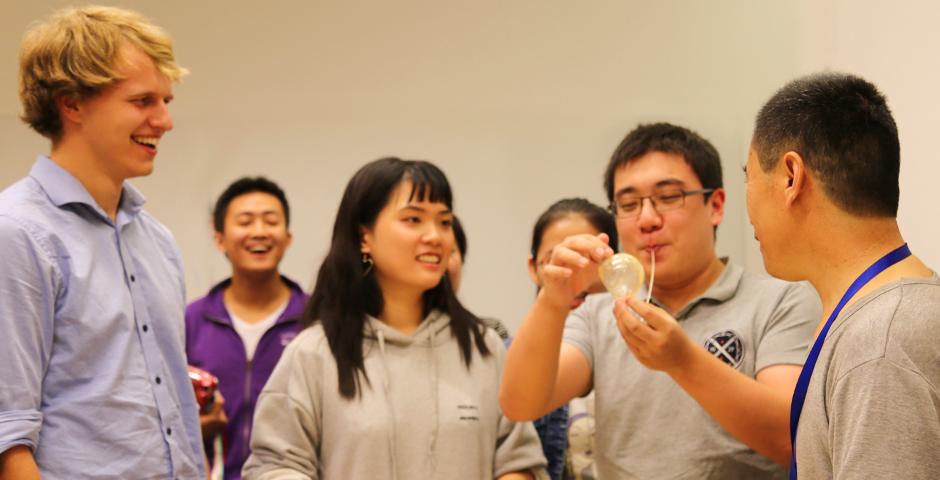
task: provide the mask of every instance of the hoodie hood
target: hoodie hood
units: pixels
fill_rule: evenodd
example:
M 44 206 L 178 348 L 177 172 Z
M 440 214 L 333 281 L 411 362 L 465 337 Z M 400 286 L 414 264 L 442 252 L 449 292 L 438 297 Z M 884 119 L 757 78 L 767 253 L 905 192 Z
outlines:
M 366 350 L 375 346 L 378 341 L 380 332 L 386 346 L 405 348 L 415 345 L 430 345 L 434 347 L 438 347 L 448 342 L 450 333 L 446 332 L 450 327 L 449 316 L 438 310 L 432 310 L 422 321 L 413 333 L 407 334 L 401 332 L 372 316 L 367 316 L 367 322 L 364 327 L 364 338 Z

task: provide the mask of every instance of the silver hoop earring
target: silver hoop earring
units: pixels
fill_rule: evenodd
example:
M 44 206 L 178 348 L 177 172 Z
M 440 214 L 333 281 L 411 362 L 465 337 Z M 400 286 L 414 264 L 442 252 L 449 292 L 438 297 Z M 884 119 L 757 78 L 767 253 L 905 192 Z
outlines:
M 362 276 L 364 277 L 368 275 L 372 270 L 374 266 L 374 261 L 371 256 L 367 253 L 362 253 L 361 262 L 363 266 L 364 270 Z

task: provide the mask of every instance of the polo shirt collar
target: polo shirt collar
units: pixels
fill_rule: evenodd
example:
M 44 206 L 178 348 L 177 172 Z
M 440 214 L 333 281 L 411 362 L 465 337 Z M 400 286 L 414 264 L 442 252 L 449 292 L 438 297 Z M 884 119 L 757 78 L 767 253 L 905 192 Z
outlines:
M 693 309 L 700 303 L 704 301 L 713 301 L 717 303 L 722 303 L 734 297 L 744 273 L 742 268 L 730 262 L 728 257 L 719 258 L 726 266 L 716 281 L 700 295 L 692 300 L 683 308 L 674 315 L 677 320 L 681 320 L 689 316 Z M 654 299 L 655 303 L 662 308 L 662 304 Z

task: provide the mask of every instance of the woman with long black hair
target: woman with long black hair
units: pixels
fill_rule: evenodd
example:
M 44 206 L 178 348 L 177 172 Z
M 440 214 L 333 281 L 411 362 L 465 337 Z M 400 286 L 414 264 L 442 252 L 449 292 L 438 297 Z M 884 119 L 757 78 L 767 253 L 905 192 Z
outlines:
M 305 316 L 308 327 L 288 346 L 260 397 L 252 437 L 252 454 L 244 469 L 245 478 L 448 478 L 532 478 L 543 475 L 545 462 L 534 428 L 528 423 L 512 423 L 502 416 L 497 397 L 505 350 L 499 336 L 459 303 L 445 272 L 454 244 L 451 189 L 442 171 L 429 162 L 385 158 L 367 164 L 356 173 L 347 186 L 335 222 L 330 251 L 324 260 Z

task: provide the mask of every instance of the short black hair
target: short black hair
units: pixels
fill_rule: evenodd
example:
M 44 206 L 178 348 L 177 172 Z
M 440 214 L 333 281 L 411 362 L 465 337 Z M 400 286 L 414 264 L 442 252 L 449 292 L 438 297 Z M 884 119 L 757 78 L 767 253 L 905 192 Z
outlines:
M 466 262 L 466 257 L 468 245 L 466 234 L 458 217 L 454 216 L 452 223 L 452 230 L 454 234 L 459 253 L 460 253 L 462 263 Z
M 884 95 L 871 83 L 852 74 L 825 72 L 799 78 L 782 87 L 761 109 L 757 117 L 752 144 L 758 156 L 761 169 L 766 172 L 774 168 L 786 152 L 793 151 L 801 155 L 810 171 L 821 181 L 823 190 L 836 206 L 854 215 L 870 217 L 897 217 L 899 198 L 900 149 L 896 124 Z
M 262 176 L 256 177 L 243 177 L 230 184 L 226 189 L 218 198 L 215 204 L 213 212 L 213 223 L 215 231 L 223 234 L 225 217 L 230 203 L 237 197 L 245 194 L 257 192 L 267 193 L 276 197 L 280 202 L 283 207 L 286 225 L 289 226 L 290 222 L 290 214 L 289 205 L 285 194 L 281 188 L 274 182 Z
M 703 189 L 717 189 L 723 186 L 720 156 L 713 145 L 695 132 L 687 128 L 663 122 L 640 125 L 628 133 L 615 150 L 609 162 L 604 175 L 604 184 L 609 202 L 613 202 L 614 190 L 614 177 L 617 170 L 644 155 L 651 152 L 673 153 L 682 155 L 702 184 Z M 706 201 L 710 195 L 704 195 Z

